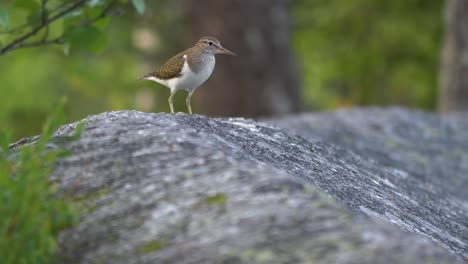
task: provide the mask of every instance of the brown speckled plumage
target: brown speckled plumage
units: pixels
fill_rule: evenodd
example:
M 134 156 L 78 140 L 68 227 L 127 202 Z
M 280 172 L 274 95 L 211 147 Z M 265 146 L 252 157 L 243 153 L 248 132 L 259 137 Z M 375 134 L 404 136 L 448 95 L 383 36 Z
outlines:
M 185 60 L 183 56 L 188 53 L 189 49 L 186 50 L 174 56 L 170 59 L 158 69 L 154 72 L 148 75 L 153 76 L 159 79 L 165 80 L 181 76 L 181 71 Z

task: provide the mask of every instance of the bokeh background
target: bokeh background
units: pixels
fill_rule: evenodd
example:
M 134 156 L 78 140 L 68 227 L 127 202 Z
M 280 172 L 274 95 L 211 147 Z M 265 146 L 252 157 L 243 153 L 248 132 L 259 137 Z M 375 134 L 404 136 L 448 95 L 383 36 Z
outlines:
M 135 80 L 140 76 L 155 69 L 176 53 L 191 46 L 203 35 L 212 35 L 219 38 L 223 46 L 238 53 L 238 57 L 219 56 L 214 74 L 194 95 L 193 109 L 196 113 L 214 116 L 236 116 L 255 117 L 287 114 L 302 111 L 318 111 L 357 106 L 384 106 L 397 105 L 432 111 L 451 108 L 440 106 L 444 86 L 440 76 L 444 69 L 443 48 L 450 27 L 455 27 L 450 19 L 458 19 L 455 12 L 468 2 L 463 0 L 352 0 L 348 1 L 338 0 L 176 0 L 116 1 L 102 19 L 95 21 L 84 19 L 82 14 L 92 17 L 113 1 L 101 0 L 90 0 L 79 9 L 50 25 L 48 35 L 68 34 L 70 23 L 78 23 L 81 29 L 67 35 L 66 41 L 61 44 L 15 49 L 0 56 L 0 129 L 10 129 L 16 138 L 38 134 L 44 121 L 62 96 L 68 98 L 66 108 L 68 121 L 76 121 L 88 115 L 110 110 L 131 109 L 151 112 L 168 111 L 167 100 L 170 90 L 156 83 Z M 12 0 L 0 2 L 0 48 L 28 30 L 27 26 L 18 32 L 10 31 L 20 25 L 37 23 L 42 0 Z M 45 5 L 50 12 L 76 1 L 49 1 Z M 185 111 L 185 92 L 179 92 L 175 98 L 177 111 Z M 135 7 L 144 3 L 144 10 Z M 41 38 L 44 31 L 33 38 Z

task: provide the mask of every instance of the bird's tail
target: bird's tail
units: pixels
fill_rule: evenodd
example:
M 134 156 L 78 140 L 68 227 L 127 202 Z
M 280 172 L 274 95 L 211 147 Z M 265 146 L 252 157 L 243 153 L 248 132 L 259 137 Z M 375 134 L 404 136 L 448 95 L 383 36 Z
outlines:
M 147 74 L 136 79 L 139 80 L 147 80 L 151 77 L 152 77 L 154 76 L 150 73 L 148 74 Z

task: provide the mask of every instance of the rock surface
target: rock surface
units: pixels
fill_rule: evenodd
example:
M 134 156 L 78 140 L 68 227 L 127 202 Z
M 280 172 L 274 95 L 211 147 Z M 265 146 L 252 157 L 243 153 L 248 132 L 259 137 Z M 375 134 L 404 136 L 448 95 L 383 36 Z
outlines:
M 74 124 L 62 127 L 57 133 L 56 145 L 71 150 L 72 155 L 59 161 L 52 176 L 61 185 L 61 190 L 73 196 L 83 208 L 80 223 L 72 229 L 62 233 L 60 240 L 62 256 L 70 263 L 463 263 L 462 258 L 467 257 L 468 225 L 467 177 L 468 173 L 468 119 L 462 115 L 444 117 L 398 109 L 364 109 L 321 114 L 311 114 L 266 121 L 268 125 L 242 119 L 214 119 L 201 116 L 154 114 L 131 111 L 109 112 L 87 118 L 87 127 L 78 141 L 68 142 L 59 139 L 73 133 Z
M 329 142 L 356 154 L 371 166 L 364 165 L 360 168 L 367 170 L 359 174 L 369 176 L 374 182 L 365 183 L 360 187 L 350 183 L 346 189 L 367 188 L 366 193 L 356 192 L 352 200 L 346 191 L 337 192 L 320 181 L 312 181 L 351 207 L 356 208 L 371 216 L 388 220 L 407 230 L 421 234 L 448 247 L 455 252 L 468 257 L 468 114 L 458 114 L 439 116 L 421 112 L 414 112 L 398 108 L 390 109 L 358 109 L 320 114 L 308 114 L 270 121 L 274 124 L 293 134 L 301 136 L 311 142 Z M 342 158 L 352 164 L 351 155 Z

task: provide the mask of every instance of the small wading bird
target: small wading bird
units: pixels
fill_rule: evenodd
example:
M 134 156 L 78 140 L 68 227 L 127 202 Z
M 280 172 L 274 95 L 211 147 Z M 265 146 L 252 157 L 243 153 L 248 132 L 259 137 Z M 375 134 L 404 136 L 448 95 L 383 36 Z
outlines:
M 178 90 L 184 90 L 188 91 L 188 95 L 186 99 L 186 103 L 189 113 L 192 114 L 191 103 L 191 97 L 195 90 L 209 78 L 213 71 L 215 66 L 215 54 L 221 54 L 236 55 L 236 54 L 222 47 L 219 41 L 213 37 L 203 37 L 196 43 L 194 47 L 188 49 L 176 55 L 170 59 L 157 70 L 139 78 L 139 80 L 149 80 L 157 82 L 167 87 L 172 91 L 168 100 L 171 112 L 174 113 L 173 102 L 173 97 Z

